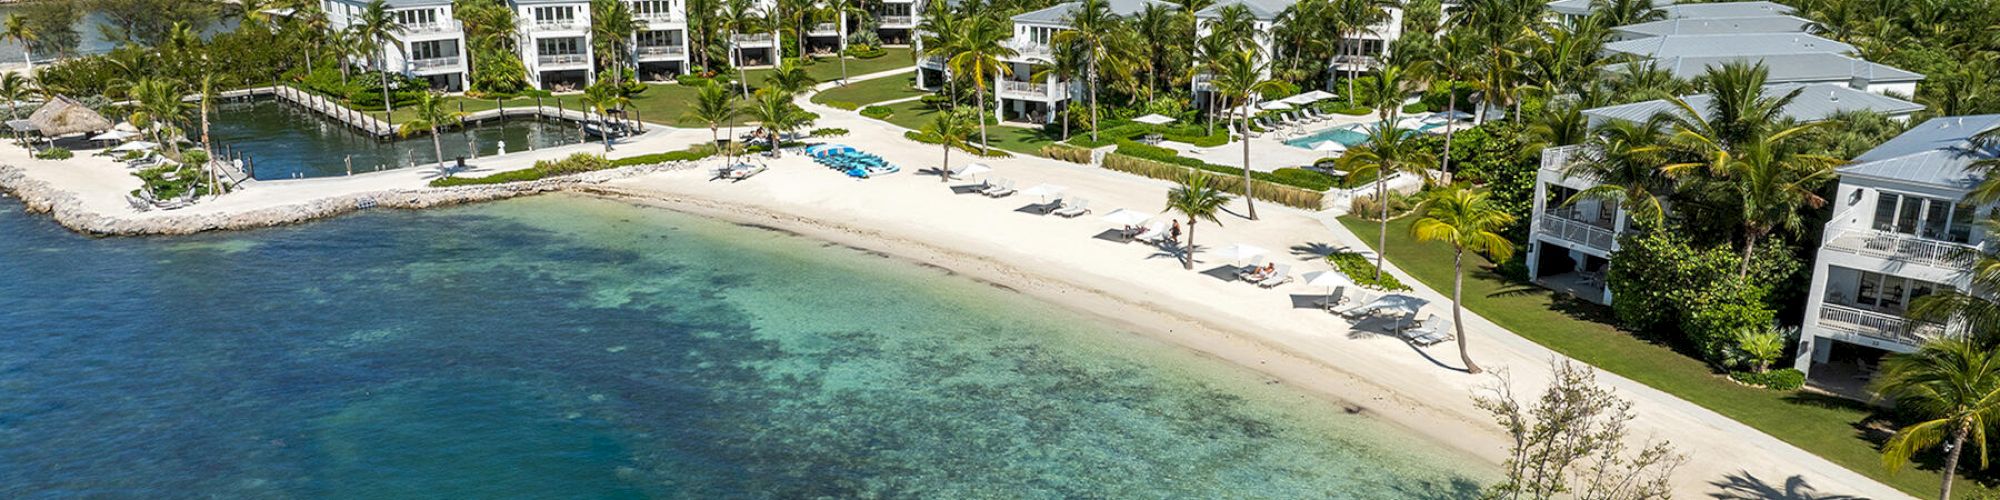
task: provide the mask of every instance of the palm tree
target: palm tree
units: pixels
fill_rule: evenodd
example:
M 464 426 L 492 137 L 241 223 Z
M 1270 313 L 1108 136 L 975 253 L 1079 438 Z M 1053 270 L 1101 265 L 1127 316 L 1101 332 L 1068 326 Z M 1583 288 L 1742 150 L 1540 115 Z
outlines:
M 0 31 L 0 37 L 9 40 L 22 47 L 24 61 L 30 74 L 36 69 L 32 60 L 32 53 L 40 43 L 42 37 L 33 25 L 29 24 L 26 17 L 18 14 L 8 16 L 5 22 L 4 31 Z
M 1185 175 L 1177 186 L 1168 193 L 1166 208 L 1184 215 L 1187 220 L 1186 238 L 1182 253 L 1184 269 L 1193 270 L 1194 232 L 1196 223 L 1201 220 L 1207 220 L 1220 225 L 1221 221 L 1216 216 L 1222 207 L 1230 201 L 1230 195 L 1212 185 L 1212 179 L 1208 174 L 1201 172 L 1192 172 Z
M 1010 38 L 1011 34 L 1000 22 L 990 17 L 975 16 L 962 34 L 960 50 L 947 62 L 953 71 L 971 80 L 977 93 L 977 106 L 980 111 L 979 128 L 982 154 L 989 149 L 985 115 L 986 97 L 988 85 L 996 79 L 1011 75 L 1013 66 L 1001 60 L 1015 56 L 1019 53 L 1001 42 Z
M 1593 0 L 1590 5 L 1599 26 L 1608 27 L 1622 26 L 1666 19 L 1666 12 L 1654 8 L 1654 0 Z
M 1137 44 L 1138 56 L 1145 58 L 1150 71 L 1145 71 L 1147 82 L 1145 86 L 1148 104 L 1152 102 L 1158 90 L 1160 81 L 1173 81 L 1174 74 L 1161 75 L 1169 68 L 1186 68 L 1191 64 L 1174 56 L 1186 54 L 1187 39 L 1180 35 L 1181 16 L 1192 16 L 1191 12 L 1183 13 L 1169 7 L 1149 3 L 1127 24 L 1132 28 L 1124 31 L 1131 33 L 1144 43 Z
M 939 174 L 940 182 L 948 181 L 950 174 L 949 162 L 950 150 L 956 147 L 964 147 L 972 131 L 969 121 L 971 119 L 958 110 L 939 110 L 922 130 L 923 133 L 937 139 L 942 148 L 943 160 Z
M 848 38 L 846 16 L 850 13 L 863 13 L 860 7 L 859 0 L 826 0 L 824 8 L 826 12 L 834 18 L 837 28 L 838 44 L 836 48 L 836 56 L 841 68 L 841 76 L 839 86 L 845 86 L 848 82 L 849 77 L 846 59 L 847 42 Z
M 726 28 L 726 41 L 729 45 L 731 63 L 738 71 L 739 89 L 746 100 L 749 96 L 746 74 L 742 68 L 741 51 L 735 39 L 736 34 L 760 30 L 764 20 L 756 4 L 751 0 L 723 0 L 721 18 L 717 20 Z
M 788 61 L 767 75 L 765 81 L 767 88 L 775 88 L 787 94 L 795 94 L 804 92 L 810 89 L 819 82 L 795 61 Z
M 1212 76 L 1210 83 L 1218 94 L 1236 104 L 1239 127 L 1243 130 L 1248 131 L 1248 120 L 1253 98 L 1279 88 L 1280 82 L 1262 76 L 1268 69 L 1268 65 L 1261 61 L 1255 51 L 1245 50 L 1229 54 L 1211 66 Z M 1242 195 L 1248 208 L 1248 217 L 1252 220 L 1258 220 L 1251 192 L 1250 142 L 1247 137 L 1241 141 L 1243 146 L 1243 160 L 1242 169 L 1244 173 Z
M 630 102 L 621 84 L 611 81 L 601 81 L 586 88 L 583 98 L 586 114 L 593 110 L 599 118 L 598 121 L 606 153 L 612 151 L 615 135 L 609 127 L 609 117 L 614 111 L 621 112 Z
M 1744 229 L 1744 241 L 1739 276 L 1747 276 L 1758 241 L 1776 229 L 1798 230 L 1804 225 L 1803 208 L 1820 208 L 1827 201 L 1817 194 L 1823 184 L 1835 177 L 1834 168 L 1843 162 L 1836 158 L 1800 152 L 1784 142 L 1791 134 L 1805 129 L 1800 127 L 1740 147 L 1727 163 L 1726 177 L 1740 204 L 1740 216 Z
M 953 107 L 957 106 L 956 80 L 948 61 L 957 56 L 963 46 L 963 29 L 969 18 L 961 15 L 949 7 L 949 2 L 924 2 L 925 13 L 918 27 L 921 50 L 917 57 L 940 57 L 947 61 L 944 68 L 947 90 L 946 94 L 950 99 Z
M 1451 171 L 1450 165 L 1452 141 L 1454 137 L 1454 128 L 1457 118 L 1448 115 L 1457 113 L 1457 84 L 1469 75 L 1466 68 L 1472 64 L 1476 54 L 1475 40 L 1470 36 L 1454 30 L 1443 35 L 1427 52 L 1428 58 L 1427 63 L 1421 66 L 1434 82 L 1438 77 L 1446 81 L 1448 86 L 1446 114 L 1448 118 L 1444 126 L 1444 144 L 1440 169 L 1448 175 Z
M 1674 187 L 1660 168 L 1666 164 L 1665 139 L 1658 120 L 1639 122 L 1612 120 L 1597 129 L 1588 146 L 1590 153 L 1580 160 L 1561 166 L 1564 176 L 1598 180 L 1598 184 L 1575 194 L 1563 204 L 1571 204 L 1580 199 L 1592 199 L 1617 203 L 1637 220 L 1658 223 L 1663 219 L 1664 210 L 1659 194 L 1665 194 Z
M 1057 44 L 1073 45 L 1085 50 L 1085 68 L 1089 106 L 1091 113 L 1091 137 L 1093 141 L 1097 140 L 1098 122 L 1097 118 L 1098 108 L 1097 93 L 1100 65 L 1112 56 L 1109 41 L 1114 35 L 1114 31 L 1123 27 L 1117 15 L 1111 12 L 1108 0 L 1082 0 L 1070 11 L 1065 20 L 1070 29 L 1061 31 L 1054 36 L 1053 42 Z
M 759 123 L 760 128 L 769 133 L 773 156 L 777 155 L 781 148 L 784 136 L 810 122 L 809 115 L 795 104 L 793 94 L 776 89 L 766 88 L 758 92 L 758 99 L 748 111 L 749 117 Z
M 186 94 L 184 86 L 179 82 L 162 78 L 146 78 L 135 83 L 130 92 L 137 105 L 129 121 L 147 129 L 156 142 L 168 145 L 171 151 L 178 155 L 178 136 L 182 133 L 179 124 L 185 117 L 190 106 L 181 99 Z
M 1478 373 L 1483 370 L 1468 356 L 1467 337 L 1462 314 L 1462 297 L 1465 253 L 1469 250 L 1487 255 L 1493 261 L 1505 261 L 1513 254 L 1514 246 L 1501 232 L 1515 222 L 1515 217 L 1492 201 L 1487 192 L 1463 186 L 1459 186 L 1446 190 L 1433 191 L 1419 208 L 1417 214 L 1419 218 L 1412 226 L 1412 235 L 1418 241 L 1439 241 L 1452 245 L 1454 252 L 1453 321 L 1456 328 L 1456 341 L 1467 372 Z
M 2000 413 L 2000 355 L 1979 340 L 1953 336 L 1925 342 L 1915 353 L 1890 355 L 1882 364 L 1882 370 L 1874 383 L 1877 393 L 1895 400 L 1897 407 L 1919 414 L 1928 419 L 1899 429 L 1883 446 L 1883 464 L 1893 472 L 1905 467 L 1916 452 L 1944 443 L 1946 452 L 1940 498 L 1949 500 L 1960 457 L 1969 441 L 1978 449 L 1981 468 L 1987 465 L 1986 431 Z
M 201 75 L 199 79 L 199 112 L 201 135 L 201 146 L 205 153 L 212 154 L 214 150 L 211 140 L 210 129 L 210 105 L 213 98 L 217 95 L 215 85 L 217 75 L 209 60 L 204 55 Z M 207 175 L 211 196 L 217 196 L 221 195 L 219 178 L 214 167 L 215 163 L 212 158 L 203 162 L 203 172 Z M 0 82 L 0 86 L 4 86 L 4 82 Z
M 8 101 L 10 119 L 18 119 L 18 104 L 22 101 L 34 96 L 35 90 L 31 81 L 17 72 L 10 72 L 0 76 L 0 97 Z
M 1355 56 L 1360 57 L 1361 45 L 1358 35 L 1373 29 L 1373 27 L 1390 19 L 1389 4 L 1384 0 L 1334 0 L 1331 4 L 1330 16 L 1334 34 L 1337 39 L 1334 43 L 1337 47 L 1351 46 Z M 1348 74 L 1350 105 L 1352 105 L 1355 91 L 1354 86 L 1358 64 L 1348 64 Z M 1353 43 L 1348 43 L 1351 38 Z
M 1711 100 L 1703 114 L 1678 97 L 1667 98 L 1679 111 L 1671 116 L 1680 131 L 1675 138 L 1707 152 L 1716 153 L 1729 151 L 1739 143 L 1750 142 L 1759 137 L 1769 135 L 1785 123 L 1784 110 L 1804 89 L 1797 89 L 1780 96 L 1769 96 L 1764 93 L 1767 72 L 1762 63 L 1729 62 L 1718 68 L 1710 68 L 1702 78 L 1707 84 Z M 1710 157 L 1719 166 L 1723 158 L 1719 155 Z
M 358 16 L 358 21 L 354 26 L 357 35 L 361 41 L 375 53 L 370 57 L 376 57 L 384 101 L 385 109 L 393 113 L 394 109 L 388 80 L 387 48 L 393 45 L 400 54 L 403 48 L 397 37 L 404 32 L 404 28 L 395 16 L 388 12 L 387 0 L 371 0 Z
M 629 4 L 623 0 L 591 0 L 591 24 L 592 37 L 612 73 L 612 82 L 622 86 L 627 68 L 627 62 L 622 56 L 629 53 L 632 38 L 636 32 L 644 28 L 645 24 L 637 19 Z
M 441 148 L 441 137 L 438 130 L 441 125 L 455 124 L 462 116 L 453 108 L 448 108 L 445 104 L 449 101 L 443 96 L 434 92 L 426 91 L 418 96 L 413 109 L 415 118 L 400 125 L 397 131 L 399 136 L 408 137 L 416 133 L 427 131 L 431 137 L 440 170 L 450 176 L 450 171 L 446 169 L 447 163 Z
M 331 35 L 331 21 L 318 1 L 294 1 L 288 7 L 294 9 L 290 20 L 307 43 L 309 48 L 304 57 L 306 74 L 311 74 L 313 70 L 313 61 L 322 54 L 320 49 Z
M 1435 157 L 1421 145 L 1412 131 L 1395 127 L 1389 123 L 1380 123 L 1370 129 L 1369 138 L 1365 144 L 1353 148 L 1340 159 L 1341 164 L 1353 176 L 1375 176 L 1376 200 L 1381 207 L 1380 216 L 1380 231 L 1378 237 L 1375 278 L 1379 280 L 1386 249 L 1386 239 L 1389 216 L 1389 194 L 1386 187 L 1386 180 L 1394 174 L 1406 172 L 1428 178 L 1428 172 L 1435 163 Z
M 1399 113 L 1404 100 L 1412 90 L 1410 81 L 1405 79 L 1406 69 L 1395 65 L 1385 65 L 1379 69 L 1373 79 L 1366 86 L 1359 89 L 1358 93 L 1362 99 L 1362 104 L 1376 110 L 1380 121 L 1393 122 Z M 1352 89 L 1353 82 L 1349 82 Z
M 739 112 L 736 105 L 736 96 L 723 86 L 710 80 L 699 89 L 693 106 L 684 113 L 683 118 L 705 124 L 711 131 L 712 139 L 711 143 L 720 147 L 719 130 L 724 124 L 730 124 L 733 128 L 733 123 Z
M 1064 82 L 1072 81 L 1084 71 L 1086 52 L 1075 46 L 1066 45 L 1053 47 L 1049 61 L 1037 61 L 1031 68 L 1030 78 L 1035 81 L 1046 81 L 1052 78 L 1057 81 Z M 1062 111 L 1061 107 L 1066 107 L 1066 103 L 1061 103 L 1056 111 L 1062 122 L 1062 140 L 1067 141 L 1070 135 L 1070 114 Z

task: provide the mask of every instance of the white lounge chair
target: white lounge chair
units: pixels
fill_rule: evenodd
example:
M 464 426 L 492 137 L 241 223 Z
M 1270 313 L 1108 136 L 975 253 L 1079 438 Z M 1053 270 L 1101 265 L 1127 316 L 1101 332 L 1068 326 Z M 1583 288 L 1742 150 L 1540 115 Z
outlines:
M 1272 288 L 1289 282 L 1293 279 L 1290 275 L 1291 266 L 1288 264 L 1279 264 L 1272 275 L 1256 283 L 1263 288 Z
M 1347 301 L 1348 288 L 1344 285 L 1335 287 L 1327 296 L 1316 302 L 1318 306 L 1329 311 L 1333 310 Z
M 1015 182 L 1011 180 L 1002 180 L 994 187 L 988 189 L 983 193 L 987 196 L 995 198 L 1000 198 L 1012 195 L 1016 192 L 1014 188 Z
M 1248 280 L 1264 263 L 1266 257 L 1259 255 L 1252 258 L 1249 264 L 1239 269 L 1237 274 L 1240 279 Z
M 1355 313 L 1367 305 L 1378 299 L 1375 295 L 1364 291 L 1360 291 L 1349 301 L 1344 304 L 1328 308 L 1329 312 L 1352 319 L 1358 317 Z
M 1403 332 L 1402 337 L 1411 343 L 1421 346 L 1429 346 L 1444 342 L 1452 339 L 1451 329 L 1452 323 L 1439 317 L 1435 314 L 1431 314 L 1418 326 Z
M 1052 213 L 1067 218 L 1072 218 L 1089 213 L 1090 209 L 1088 208 L 1089 200 L 1085 199 L 1077 199 L 1065 198 L 1063 201 L 1063 206 Z
M 1133 237 L 1134 240 L 1150 242 L 1159 240 L 1165 238 L 1169 231 L 1167 222 L 1155 222 L 1145 227 L 1143 231 Z

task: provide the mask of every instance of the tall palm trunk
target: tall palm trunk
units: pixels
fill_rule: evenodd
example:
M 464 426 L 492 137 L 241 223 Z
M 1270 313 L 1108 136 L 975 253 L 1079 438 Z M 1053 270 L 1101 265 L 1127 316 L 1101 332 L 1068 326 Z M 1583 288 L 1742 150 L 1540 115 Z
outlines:
M 1455 120 L 1449 116 L 1449 113 L 1454 113 L 1456 105 L 1456 94 L 1455 89 L 1451 89 L 1450 95 L 1448 96 L 1447 121 L 1445 127 L 1445 137 L 1443 150 L 1442 169 L 1446 177 L 1445 181 L 1449 183 L 1450 177 L 1451 146 L 1454 129 Z
M 847 48 L 847 40 L 846 17 L 844 12 L 839 15 L 838 24 L 838 33 L 839 39 L 836 45 L 836 57 L 841 67 L 841 75 L 840 86 L 845 86 L 848 82 L 849 77 L 845 52 Z
M 986 92 L 982 85 L 976 86 L 977 96 L 977 104 L 979 111 L 978 121 L 980 126 L 981 156 L 989 151 L 985 110 L 984 104 Z
M 1093 142 L 1098 141 L 1098 111 L 1097 92 L 1098 80 L 1097 59 L 1095 54 L 1092 54 L 1088 61 L 1089 69 L 1089 101 L 1091 121 L 1091 138 Z
M 1250 160 L 1250 143 L 1246 133 L 1242 141 L 1243 147 L 1243 197 L 1248 209 L 1248 219 L 1253 220 L 1258 220 L 1254 199 L 1251 195 L 1253 191 Z M 1240 118 L 1239 123 L 1241 129 L 1247 131 L 1247 121 L 1250 101 L 1247 92 L 1243 100 L 1243 109 L 1239 114 Z
M 442 153 L 441 144 L 441 137 L 438 131 L 437 123 L 432 120 L 428 129 L 433 140 L 434 152 L 441 170 L 446 167 L 446 163 L 445 158 Z
M 389 113 L 393 113 L 394 109 L 387 78 L 388 73 L 386 56 L 387 48 L 384 47 L 378 50 L 382 58 L 377 65 L 380 72 L 380 79 L 384 100 L 385 108 Z
M 1482 370 L 1469 356 L 1462 313 L 1463 267 L 1464 248 L 1458 247 L 1454 256 L 1454 266 L 1455 270 L 1453 296 L 1453 322 L 1456 329 L 1456 340 L 1461 358 L 1467 372 L 1475 374 L 1480 373 Z
M 1754 226 L 1746 226 L 1746 238 L 1741 257 L 1739 268 L 1739 278 L 1745 278 L 1751 265 L 1757 243 L 1769 230 Z
M 1970 430 L 1969 426 L 1962 423 L 1953 431 L 1951 444 L 1944 464 L 1942 484 L 1939 499 L 1944 500 L 1949 500 L 1951 496 L 1954 478 L 1962 450 Z
M 943 165 L 939 173 L 941 183 L 948 182 L 951 171 L 949 167 L 949 152 L 951 148 L 949 141 L 941 141 L 943 154 Z
M 1386 187 L 1387 170 L 1385 165 L 1381 168 L 1377 168 L 1377 202 L 1380 206 L 1380 213 L 1376 265 L 1374 273 L 1375 279 L 1379 281 L 1383 272 L 1384 258 L 1386 251 L 1386 239 L 1389 210 Z

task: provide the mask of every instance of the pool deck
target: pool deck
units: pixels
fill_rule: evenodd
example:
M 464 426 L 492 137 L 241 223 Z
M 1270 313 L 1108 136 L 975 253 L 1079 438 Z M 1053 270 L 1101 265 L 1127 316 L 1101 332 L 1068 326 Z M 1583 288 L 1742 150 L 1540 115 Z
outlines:
M 1249 139 L 1250 147 L 1250 169 L 1254 171 L 1267 172 L 1282 168 L 1308 166 L 1324 158 L 1338 157 L 1338 153 L 1321 152 L 1285 144 L 1285 140 L 1344 126 L 1373 123 L 1377 118 L 1373 115 L 1354 116 L 1344 115 L 1335 115 L 1331 118 L 1320 122 L 1306 124 L 1302 127 L 1283 129 L 1263 133 L 1261 137 Z M 1184 156 L 1215 164 L 1240 167 L 1243 163 L 1243 141 L 1238 140 L 1217 147 L 1203 148 L 1190 144 L 1167 141 L 1159 145 L 1178 151 Z

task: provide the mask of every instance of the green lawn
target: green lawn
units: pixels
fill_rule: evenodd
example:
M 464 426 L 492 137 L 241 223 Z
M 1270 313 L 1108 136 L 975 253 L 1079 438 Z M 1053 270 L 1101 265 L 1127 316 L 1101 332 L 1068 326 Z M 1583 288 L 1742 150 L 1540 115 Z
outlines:
M 1468 259 L 1479 267 L 1468 271 L 1464 295 L 1465 306 L 1501 326 L 1556 351 L 1703 406 L 1860 473 L 1917 496 L 1934 495 L 1941 477 L 1937 472 L 1939 460 L 1921 458 L 1927 470 L 1908 469 L 1890 475 L 1881 464 L 1876 443 L 1885 436 L 1869 436 L 1866 424 L 1874 414 L 1860 403 L 1795 391 L 1783 392 L 1743 386 L 1711 371 L 1706 364 L 1661 344 L 1639 338 L 1610 326 L 1610 309 L 1558 295 L 1545 289 L 1503 277 L 1492 271 L 1490 262 L 1475 256 Z M 1411 217 L 1390 222 L 1387 257 L 1397 266 L 1434 289 L 1450 293 L 1453 270 L 1451 249 L 1440 243 L 1417 243 L 1409 236 Z M 1340 221 L 1372 246 L 1375 242 L 1379 224 L 1345 216 Z M 1960 486 L 1977 496 L 1993 492 L 1990 479 L 1982 478 L 1983 484 L 1960 480 Z M 1474 360 L 1478 360 L 1479 339 L 1472 342 Z M 1785 478 L 1760 478 L 1777 485 Z
M 831 102 L 844 102 L 862 105 L 924 95 L 929 93 L 915 88 L 915 75 L 892 76 L 856 82 L 843 87 L 832 88 L 814 95 L 811 100 L 816 103 L 825 104 Z
M 1043 146 L 1055 143 L 1057 138 L 1045 134 L 1038 129 L 1030 129 L 1018 127 L 988 124 L 987 129 L 987 137 L 993 148 L 1026 155 L 1037 155 Z M 920 100 L 885 105 L 894 112 L 885 120 L 893 124 L 913 130 L 921 130 L 936 111 L 929 109 Z M 972 141 L 976 144 L 978 139 L 976 128 Z

